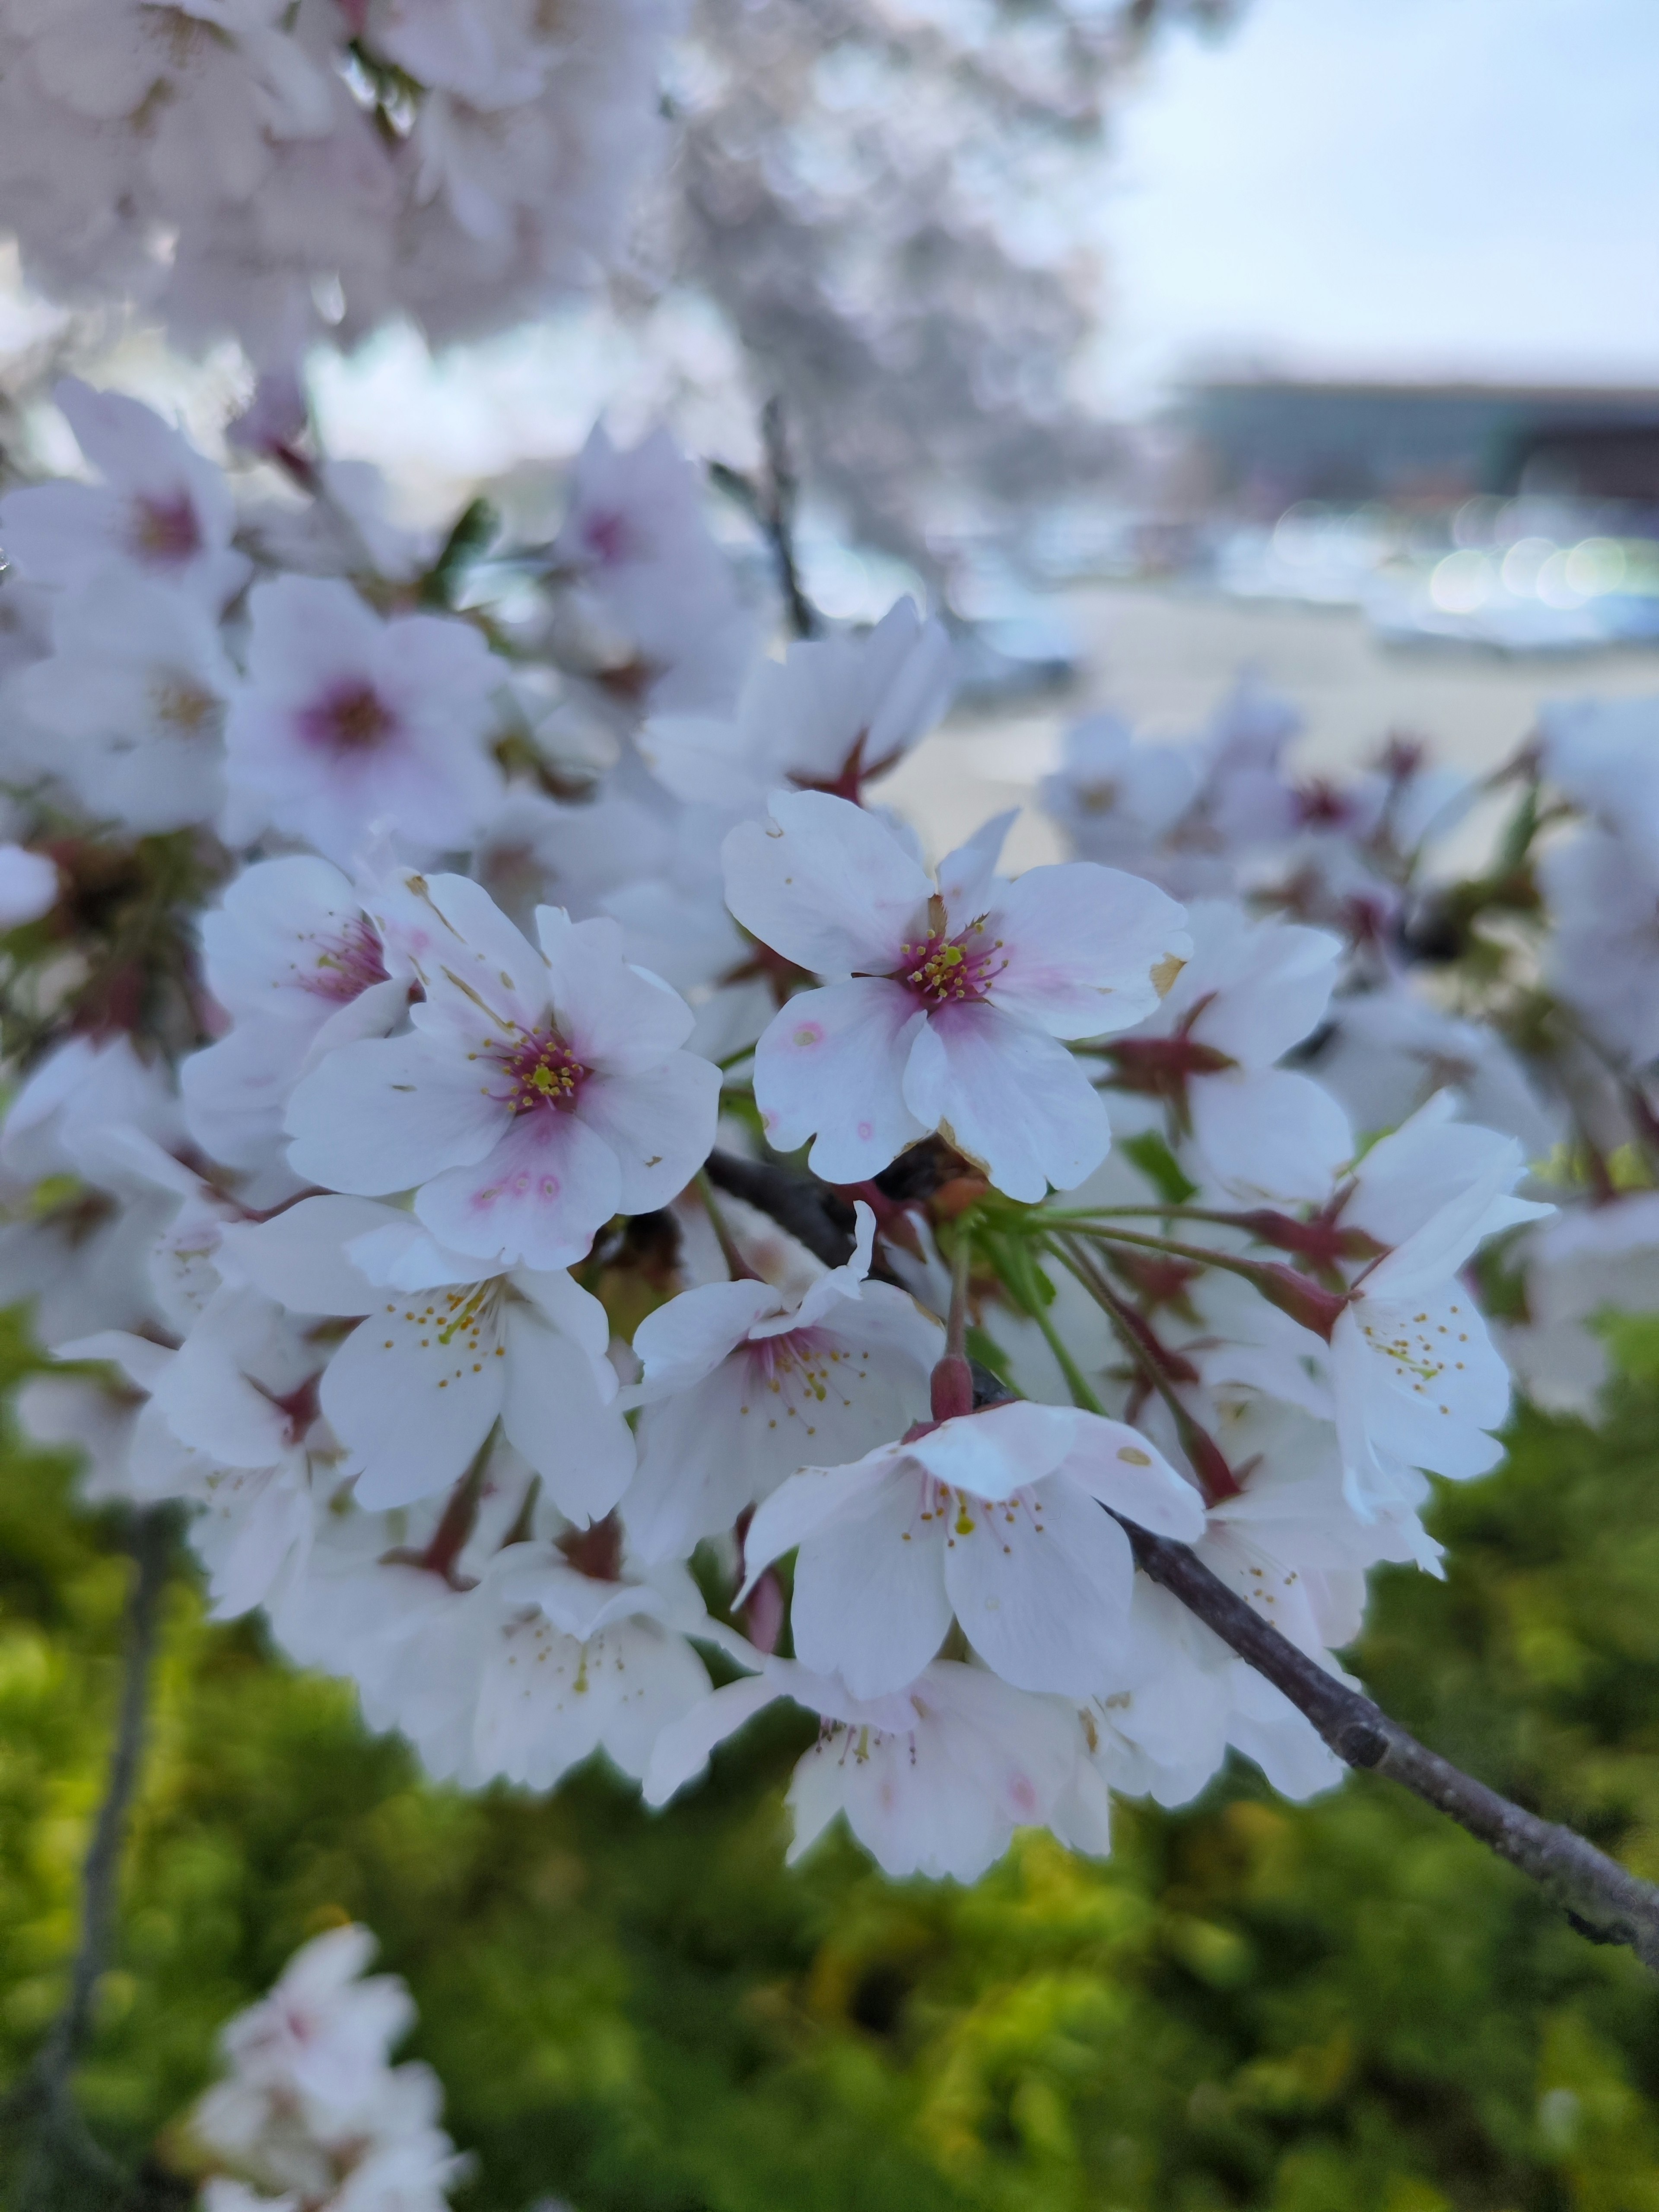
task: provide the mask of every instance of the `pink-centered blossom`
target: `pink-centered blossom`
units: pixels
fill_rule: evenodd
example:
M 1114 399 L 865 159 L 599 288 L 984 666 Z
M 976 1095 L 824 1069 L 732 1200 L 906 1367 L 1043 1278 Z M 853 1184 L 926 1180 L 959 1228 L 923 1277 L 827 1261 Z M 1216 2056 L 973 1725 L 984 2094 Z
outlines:
M 1151 1011 L 1188 950 L 1181 908 L 1151 884 L 1090 862 L 1038 868 L 1010 883 L 994 875 L 1010 817 L 1000 817 L 942 864 L 936 882 L 886 826 L 848 801 L 817 792 L 775 794 L 768 820 L 733 829 L 723 846 L 729 906 L 746 929 L 801 968 L 836 981 L 790 999 L 757 1047 L 755 1088 L 770 1142 L 787 1152 L 815 1137 L 811 1165 L 830 1182 L 866 1180 L 929 1130 L 939 1130 L 1008 1194 L 1030 1201 L 1080 1182 L 1107 1154 L 1110 1131 L 1100 1097 L 1062 1040 L 1101 1036 L 1131 1026 Z
M 465 847 L 501 794 L 501 778 L 486 747 L 501 672 L 476 628 L 459 619 L 423 614 L 382 619 L 342 580 L 285 575 L 256 586 L 249 599 L 248 683 L 234 702 L 225 728 L 228 800 L 224 830 L 230 842 L 244 845 L 269 827 L 302 839 L 340 865 L 351 865 L 379 821 L 390 822 L 405 847 L 423 854 Z
M 613 1215 L 660 1207 L 684 1187 L 713 1145 L 719 1071 L 679 1048 L 693 1025 L 690 1010 L 665 983 L 625 961 L 618 925 L 605 918 L 573 924 L 560 908 L 538 909 L 538 948 L 528 943 L 477 885 L 461 877 L 407 878 L 398 940 L 424 993 L 405 1035 L 347 1044 L 327 1054 L 295 1088 L 287 1115 L 293 1170 L 330 1189 L 372 1197 L 413 1188 L 416 1214 L 446 1250 L 505 1265 L 559 1269 L 585 1256 L 599 1228 Z
M 877 1697 L 902 1687 L 936 1656 L 954 1617 L 984 1663 L 1017 1688 L 1087 1696 L 1106 1688 L 1121 1657 L 1134 1565 L 1127 1536 L 1104 1505 L 1154 1532 L 1191 1540 L 1204 1530 L 1200 1495 L 1136 1429 L 1072 1408 L 1018 1401 L 947 1420 L 841 1468 L 810 1468 L 787 1480 L 757 1511 L 744 1543 L 750 1586 L 770 1561 L 798 1546 L 791 1614 L 797 1655 L 805 1666 L 841 1677 L 856 1697 Z

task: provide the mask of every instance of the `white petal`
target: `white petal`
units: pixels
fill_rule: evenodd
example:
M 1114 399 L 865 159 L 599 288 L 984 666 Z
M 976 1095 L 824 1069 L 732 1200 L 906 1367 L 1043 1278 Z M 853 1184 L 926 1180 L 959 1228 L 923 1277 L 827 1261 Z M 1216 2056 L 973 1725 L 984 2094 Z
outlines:
M 498 1144 L 478 1165 L 455 1169 L 427 1182 L 415 1200 L 416 1215 L 447 1249 L 507 1266 L 520 1264 L 538 1270 L 561 1269 L 586 1256 L 597 1230 L 619 1209 L 622 1180 L 615 1152 L 574 1113 L 538 1109 L 516 1116 Z
M 786 1692 L 763 1674 L 759 1674 L 719 1688 L 659 1733 L 644 1777 L 643 1796 L 647 1806 L 661 1806 L 705 1768 L 711 1752 L 758 1712 Z
M 1091 1497 L 1152 1533 L 1195 1543 L 1203 1534 L 1206 1523 L 1202 1502 L 1191 1484 L 1182 1479 L 1145 1436 L 1127 1425 L 1085 1413 L 1079 1418 L 1074 1447 L 1058 1469 L 1060 1479 L 1075 1483 Z
M 621 1176 L 617 1206 L 633 1214 L 663 1206 L 684 1188 L 713 1148 L 719 1111 L 720 1073 L 710 1062 L 677 1050 L 660 1064 L 641 1073 L 591 1075 L 580 1087 L 573 1115 L 605 1142 L 615 1157 Z
M 1144 1018 L 1159 1002 L 1152 972 L 1164 959 L 1183 957 L 1190 948 L 1182 908 L 1153 884 L 1094 862 L 1079 861 L 1034 868 L 1002 890 L 989 908 L 986 932 L 1000 941 L 1004 966 L 991 983 L 992 1003 L 1058 1037 L 1077 1038 L 1116 1032 Z
M 1194 1078 L 1188 1085 L 1194 1138 L 1205 1166 L 1229 1194 L 1244 1200 L 1320 1201 L 1329 1196 L 1338 1171 L 1353 1153 L 1353 1136 L 1343 1109 L 1319 1083 L 1295 1071 L 1267 1068 L 1254 1072 L 1237 1071 Z
M 322 1410 L 350 1455 L 358 1504 L 374 1510 L 402 1504 L 443 1491 L 463 1475 L 501 1409 L 506 1359 L 496 1356 L 502 1335 L 493 1301 L 458 1291 L 404 1293 L 387 1299 L 352 1333 L 325 1371 L 321 1390 Z
M 1057 1479 L 1040 1486 L 1030 1498 L 980 1505 L 965 1502 L 950 1523 L 944 1579 L 957 1618 L 975 1650 L 1002 1679 L 1021 1688 L 1088 1697 L 1111 1686 L 1125 1647 L 1134 1569 L 1127 1538 L 1115 1521 L 1069 1482 Z
M 932 1014 L 915 1037 L 903 1081 L 905 1103 L 925 1126 L 937 1128 L 1009 1195 L 1030 1203 L 1042 1200 L 1051 1183 L 1060 1189 L 1072 1189 L 1097 1168 L 1110 1146 L 1110 1127 L 1103 1103 L 1066 1047 L 1038 1030 L 1024 1028 L 988 1003 L 957 1006 Z
M 847 801 L 817 792 L 775 794 L 769 823 L 743 823 L 728 834 L 722 849 L 728 906 L 738 921 L 754 935 L 809 972 L 888 974 L 897 963 L 899 945 L 913 934 L 934 887 L 926 872 L 875 817 Z
M 349 1241 L 403 1218 L 372 1200 L 329 1195 L 307 1199 L 262 1224 L 227 1224 L 220 1234 L 220 1249 L 228 1261 L 264 1293 L 296 1314 L 360 1316 L 383 1301 L 371 1283 L 345 1254 Z
M 289 1103 L 285 1123 L 290 1134 L 289 1161 L 296 1175 L 331 1188 L 371 1196 L 408 1189 L 442 1170 L 481 1161 L 497 1141 L 507 1118 L 506 1108 L 491 1097 L 475 1064 L 447 1059 L 421 1036 L 351 1043 L 331 1054 L 299 1083 Z
M 783 1300 L 771 1285 L 757 1280 L 705 1284 L 676 1296 L 646 1317 L 634 1332 L 633 1346 L 644 1367 L 643 1386 L 647 1401 L 689 1388 L 714 1370 L 763 1317 L 784 1312 Z
M 915 1039 L 926 1026 L 926 1017 L 902 988 L 883 979 L 868 979 L 799 994 L 780 1009 L 755 1049 L 755 1091 L 769 1143 L 783 1152 L 795 1150 L 817 1133 L 810 1160 L 813 1171 L 833 1182 L 857 1182 L 878 1173 L 932 1127 L 906 1103 L 903 1076 Z
M 790 1617 L 797 1656 L 810 1669 L 839 1674 L 856 1698 L 873 1697 L 903 1688 L 934 1657 L 950 1626 L 951 1611 L 940 1568 L 945 1532 L 942 1518 L 921 1519 L 922 1484 L 913 1473 L 896 1476 L 860 1502 L 863 1510 L 850 1511 L 803 1539 L 797 1556 Z
M 506 1435 L 544 1478 L 554 1504 L 571 1520 L 583 1524 L 603 1517 L 620 1499 L 635 1470 L 634 1437 L 620 1412 L 602 1395 L 591 1356 L 542 1322 L 528 1306 L 516 1305 L 506 1314 L 506 1386 L 501 1413 Z

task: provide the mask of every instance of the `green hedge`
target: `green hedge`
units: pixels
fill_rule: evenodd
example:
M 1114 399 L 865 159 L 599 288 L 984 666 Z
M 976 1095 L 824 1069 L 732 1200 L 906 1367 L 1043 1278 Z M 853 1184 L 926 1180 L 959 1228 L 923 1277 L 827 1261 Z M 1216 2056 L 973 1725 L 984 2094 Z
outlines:
M 368 1921 L 422 2010 L 412 2045 L 444 2078 L 448 2127 L 479 2162 L 462 2205 L 514 2212 L 550 2196 L 589 2212 L 1190 2212 L 1241 2205 L 1273 2212 L 1659 2211 L 1659 1988 L 1626 1956 L 1583 1942 L 1504 1867 L 1387 1784 L 1358 1781 L 1312 1807 L 1286 1807 L 1241 1767 L 1181 1815 L 1123 1808 L 1110 1863 L 1083 1863 L 1032 1836 L 975 1889 L 885 1885 L 842 1838 L 786 1874 L 781 1787 L 804 1738 L 799 1716 L 774 1716 L 720 1759 L 713 1783 L 661 1819 L 595 1771 L 550 1802 L 427 1788 L 400 1745 L 364 1735 L 347 1692 L 272 1664 L 253 1626 L 212 1627 L 183 1582 L 173 1590 L 155 1736 L 129 1864 L 119 1968 L 108 1980 L 82 2097 L 95 2132 L 131 2166 L 180 2160 L 176 2119 L 210 2074 L 215 2026 L 265 1987 L 301 1940 L 344 1915 Z M 1606 1431 L 1523 1415 L 1502 1474 L 1440 1500 L 1435 1527 L 1452 1553 L 1449 1582 L 1385 1571 L 1356 1668 L 1393 1712 L 1478 1773 L 1659 1875 L 1659 1375 L 1639 1334 Z M 76 1863 L 102 1778 L 125 1572 L 112 1523 L 76 1512 L 63 1463 L 12 1452 L 0 1488 L 0 2069 L 15 2073 L 55 2009 L 74 1929 Z

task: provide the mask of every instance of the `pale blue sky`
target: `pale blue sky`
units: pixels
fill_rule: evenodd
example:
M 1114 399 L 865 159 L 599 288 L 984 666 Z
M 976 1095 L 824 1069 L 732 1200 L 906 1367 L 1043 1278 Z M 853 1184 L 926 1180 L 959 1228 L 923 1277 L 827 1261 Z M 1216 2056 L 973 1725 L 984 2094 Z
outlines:
M 1659 0 L 1251 0 L 1236 32 L 1212 46 L 1183 37 L 1166 43 L 1121 109 L 1100 223 L 1113 294 L 1103 362 L 1106 396 L 1137 399 L 1194 358 L 1253 351 L 1285 362 L 1343 368 L 1659 380 Z

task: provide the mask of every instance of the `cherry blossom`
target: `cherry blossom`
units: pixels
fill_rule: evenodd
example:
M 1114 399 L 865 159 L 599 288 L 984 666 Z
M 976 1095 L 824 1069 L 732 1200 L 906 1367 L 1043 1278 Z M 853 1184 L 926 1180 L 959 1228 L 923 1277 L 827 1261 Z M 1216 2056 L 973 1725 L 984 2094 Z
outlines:
M 228 1034 L 185 1061 L 179 1073 L 183 1103 L 191 1133 L 210 1157 L 238 1168 L 257 1168 L 276 1158 L 283 1135 L 283 1117 L 294 1085 L 310 1066 L 342 1042 L 386 1033 L 400 1021 L 409 1001 L 409 978 L 401 963 L 364 904 L 365 895 L 329 862 L 306 854 L 258 863 L 240 873 L 201 924 L 208 988 L 234 1022 Z
M 15 676 L 7 694 L 33 729 L 13 740 L 19 753 L 62 779 L 92 817 L 117 820 L 139 834 L 168 830 L 216 817 L 225 796 L 222 737 L 228 701 L 237 682 L 210 610 L 181 589 L 125 568 L 111 568 L 58 598 L 52 617 L 53 653 Z
M 566 1514 L 582 1522 L 604 1516 L 617 1500 L 634 1470 L 633 1441 L 615 1405 L 618 1377 L 605 1356 L 610 1332 L 602 1306 L 562 1272 L 522 1269 L 477 1278 L 475 1262 L 441 1250 L 409 1215 L 367 1200 L 326 1196 L 306 1199 L 267 1222 L 228 1229 L 221 1240 L 236 1268 L 294 1313 L 363 1320 L 334 1353 L 321 1380 L 320 1407 L 345 1450 L 341 1473 L 356 1475 L 357 1502 L 371 1510 L 404 1504 L 455 1484 L 488 1439 L 497 1420 Z
M 808 971 L 845 978 L 790 1000 L 757 1046 L 755 1090 L 772 1143 L 787 1152 L 817 1133 L 810 1162 L 827 1179 L 851 1182 L 871 1176 L 929 1129 L 939 1129 L 1012 1196 L 1029 1200 L 1079 1183 L 1107 1152 L 1110 1133 L 1104 1107 L 1061 1039 L 1099 1036 L 1129 1026 L 1149 1012 L 1188 948 L 1179 908 L 1152 886 L 1088 862 L 1036 869 L 1010 884 L 993 875 L 1008 818 L 1000 819 L 942 865 L 936 882 L 882 824 L 847 801 L 817 792 L 775 795 L 768 823 L 739 824 L 724 843 L 728 902 L 738 920 L 765 944 Z
M 657 776 L 679 798 L 757 814 L 776 788 L 817 789 L 856 799 L 862 785 L 890 769 L 940 720 L 951 700 L 952 663 L 949 637 L 938 621 L 923 622 L 912 600 L 902 599 L 866 635 L 793 642 L 782 662 L 762 659 L 749 678 L 733 720 L 657 714 L 641 731 L 641 748 Z
M 820 1716 L 820 1737 L 795 1769 L 787 1797 L 795 1827 L 788 1859 L 798 1861 L 839 1814 L 890 1879 L 921 1874 L 972 1882 L 1006 1850 L 1016 1827 L 1048 1824 L 1077 1850 L 1103 1856 L 1109 1845 L 1108 1797 L 1087 1764 L 1077 1712 L 1063 1699 L 1021 1693 L 983 1669 L 947 1661 L 934 1662 L 902 1688 L 884 1695 L 855 1697 L 836 1679 L 775 1657 L 761 1662 L 757 1674 L 715 1691 L 660 1734 L 644 1784 L 647 1803 L 663 1803 L 702 1770 L 712 1749 L 768 1705 L 783 1697 Z
M 409 878 L 408 892 L 426 927 L 404 940 L 424 995 L 404 1036 L 345 1044 L 327 1054 L 295 1089 L 288 1114 L 294 1170 L 327 1188 L 366 1196 L 416 1188 L 415 1213 L 447 1249 L 474 1257 L 550 1270 L 583 1258 L 598 1228 L 615 1213 L 659 1206 L 684 1187 L 713 1143 L 719 1072 L 678 1048 L 693 1024 L 690 1009 L 666 985 L 623 960 L 617 925 L 602 918 L 574 924 L 561 909 L 538 908 L 539 950 L 532 946 L 477 886 L 461 877 Z
M 903 1291 L 867 1279 L 874 1231 L 874 1214 L 860 1204 L 856 1251 L 846 1266 L 823 1274 L 796 1299 L 757 1279 L 707 1284 L 681 1294 L 646 1318 L 635 1331 L 634 1349 L 643 1364 L 639 1471 L 625 1500 L 629 1528 L 642 1558 L 686 1557 L 700 1539 L 732 1527 L 742 1509 L 769 1495 L 783 1478 L 811 1462 L 860 1454 L 902 1431 L 927 1398 L 927 1377 L 943 1349 L 942 1332 Z
M 82 586 L 112 567 L 180 591 L 216 616 L 247 579 L 251 563 L 231 544 L 235 520 L 232 495 L 221 471 L 143 404 L 118 392 L 96 391 L 76 379 L 64 379 L 53 395 L 88 461 L 104 478 L 100 485 L 59 482 L 15 489 L 0 501 L 0 533 L 10 558 L 35 582 L 60 589 Z
M 1115 1047 L 1118 1081 L 1166 1098 L 1192 1133 L 1194 1154 L 1206 1180 L 1236 1198 L 1289 1200 L 1321 1199 L 1353 1147 L 1346 1117 L 1328 1092 L 1306 1075 L 1273 1064 L 1318 1024 L 1336 979 L 1343 946 L 1328 933 L 1279 922 L 1255 922 L 1231 902 L 1200 901 L 1187 909 L 1194 951 L 1155 1012 Z
M 232 703 L 225 733 L 230 793 L 224 828 L 231 842 L 244 845 L 269 827 L 300 837 L 340 866 L 351 864 L 381 818 L 395 821 L 401 838 L 423 854 L 465 846 L 500 792 L 500 778 L 486 749 L 500 672 L 478 631 L 468 623 L 430 615 L 401 615 L 385 621 L 342 581 L 287 575 L 256 586 L 249 597 L 248 681 Z
M 983 1662 L 1015 1687 L 1085 1696 L 1108 1686 L 1121 1652 L 1133 1568 L 1127 1537 L 1103 1504 L 1156 1532 L 1191 1538 L 1204 1524 L 1199 1497 L 1146 1438 L 1128 1425 L 1067 1408 L 1016 1403 L 945 1421 L 842 1468 L 811 1468 L 788 1479 L 757 1510 L 744 1542 L 750 1587 L 767 1563 L 798 1546 L 792 1612 L 796 1652 L 807 1667 L 839 1675 L 857 1697 L 877 1697 L 901 1688 L 933 1659 L 955 1617 Z

